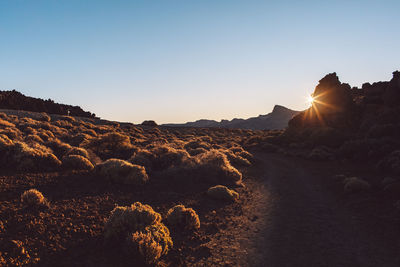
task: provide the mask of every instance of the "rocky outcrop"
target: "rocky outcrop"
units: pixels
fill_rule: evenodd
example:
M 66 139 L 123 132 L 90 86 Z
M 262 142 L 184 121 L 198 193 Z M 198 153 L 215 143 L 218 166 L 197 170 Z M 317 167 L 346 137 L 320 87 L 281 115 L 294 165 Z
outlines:
M 337 128 L 344 128 L 352 125 L 352 119 L 355 115 L 355 107 L 352 94 L 352 89 L 348 84 L 340 82 L 336 73 L 332 73 L 325 76 L 324 78 L 320 80 L 313 93 L 314 102 L 310 108 L 296 116 L 291 120 L 289 122 L 289 127 L 294 128 L 325 126 Z
M 0 91 L 0 109 L 22 110 L 26 111 L 39 112 L 44 112 L 50 114 L 67 115 L 74 116 L 95 118 L 95 114 L 85 111 L 81 108 L 79 106 L 75 106 L 56 103 L 52 99 L 44 100 L 39 98 L 35 98 L 23 95 L 23 94 L 15 90 L 10 91 Z

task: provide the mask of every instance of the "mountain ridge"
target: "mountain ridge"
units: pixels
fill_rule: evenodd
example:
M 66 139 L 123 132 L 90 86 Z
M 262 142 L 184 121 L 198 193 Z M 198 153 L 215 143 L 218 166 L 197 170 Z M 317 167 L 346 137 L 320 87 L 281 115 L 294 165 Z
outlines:
M 209 128 L 213 127 L 220 128 L 235 128 L 239 129 L 262 130 L 269 130 L 282 129 L 287 127 L 290 119 L 302 111 L 298 111 L 292 110 L 281 105 L 275 105 L 273 109 L 270 113 L 264 115 L 260 115 L 256 117 L 251 117 L 247 119 L 237 118 L 230 120 L 223 119 L 219 122 L 215 120 L 202 119 L 192 122 L 180 123 L 174 124 L 176 123 L 163 124 L 163 126 L 174 127 L 200 127 Z

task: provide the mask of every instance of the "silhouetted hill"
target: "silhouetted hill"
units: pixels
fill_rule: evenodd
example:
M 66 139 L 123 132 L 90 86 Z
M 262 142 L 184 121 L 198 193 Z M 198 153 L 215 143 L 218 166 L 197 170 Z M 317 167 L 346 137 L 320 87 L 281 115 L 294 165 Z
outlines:
M 299 113 L 299 111 L 295 111 L 279 105 L 276 105 L 271 113 L 265 115 L 261 115 L 247 119 L 238 119 L 236 118 L 230 121 L 228 120 L 221 120 L 220 122 L 213 120 L 208 120 L 204 119 L 193 122 L 189 122 L 184 124 L 166 124 L 163 126 L 178 127 L 211 127 L 230 128 L 249 129 L 254 130 L 283 129 L 288 126 L 288 121 L 294 116 Z
M 0 109 L 6 109 L 21 110 L 37 112 L 45 112 L 51 114 L 67 115 L 83 117 L 87 117 L 94 118 L 95 114 L 85 111 L 81 108 L 79 106 L 75 106 L 56 103 L 52 99 L 45 100 L 37 98 L 26 96 L 15 90 L 10 91 L 0 91 Z

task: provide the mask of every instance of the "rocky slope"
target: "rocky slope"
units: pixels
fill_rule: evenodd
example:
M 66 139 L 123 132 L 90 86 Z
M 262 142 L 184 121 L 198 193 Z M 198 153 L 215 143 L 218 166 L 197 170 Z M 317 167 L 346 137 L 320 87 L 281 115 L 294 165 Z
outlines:
M 44 100 L 39 98 L 35 98 L 23 95 L 23 94 L 15 90 L 10 91 L 0 91 L 0 109 L 5 109 L 20 110 L 38 112 L 43 112 L 51 114 L 66 115 L 95 118 L 95 114 L 85 111 L 81 108 L 79 106 L 75 106 L 56 103 L 52 99 Z

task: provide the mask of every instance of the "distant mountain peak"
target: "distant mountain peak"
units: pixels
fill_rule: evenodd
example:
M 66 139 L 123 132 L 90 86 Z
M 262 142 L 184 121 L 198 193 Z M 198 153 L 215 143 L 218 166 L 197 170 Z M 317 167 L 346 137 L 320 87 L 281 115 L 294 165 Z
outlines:
M 182 124 L 165 124 L 165 126 L 176 127 L 209 127 L 232 128 L 247 129 L 258 130 L 277 129 L 281 129 L 286 128 L 290 119 L 295 115 L 300 112 L 292 110 L 280 105 L 275 105 L 272 112 L 265 115 L 259 115 L 258 117 L 254 117 L 246 119 L 235 118 L 231 120 L 226 120 L 224 119 L 219 122 L 211 120 L 206 120 L 204 119 L 193 122 L 189 122 Z
M 273 109 L 272 113 L 283 112 L 291 111 L 291 110 L 283 106 L 279 105 L 275 105 Z

